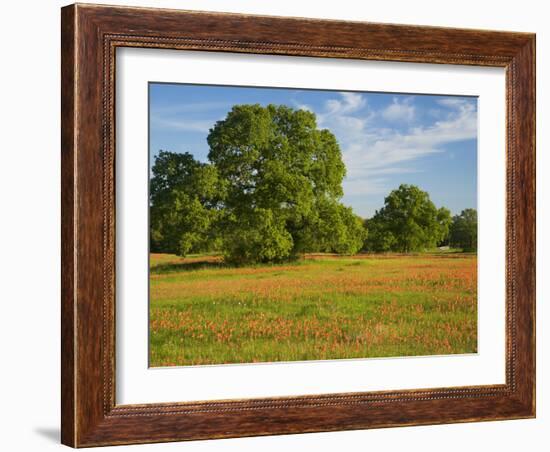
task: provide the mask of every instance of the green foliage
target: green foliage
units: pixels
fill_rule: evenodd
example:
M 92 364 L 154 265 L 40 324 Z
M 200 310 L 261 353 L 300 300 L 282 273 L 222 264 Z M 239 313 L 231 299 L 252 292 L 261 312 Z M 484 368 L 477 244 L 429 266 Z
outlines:
M 396 244 L 397 242 L 395 237 L 386 223 L 383 217 L 377 213 L 373 218 L 365 220 L 365 228 L 368 232 L 364 247 L 365 251 L 383 252 L 387 252 L 396 248 Z
M 223 229 L 224 252 L 230 261 L 275 261 L 293 257 L 300 253 L 326 250 L 341 253 L 353 253 L 360 249 L 364 232 L 350 209 L 340 204 L 339 200 L 343 194 L 342 185 L 345 169 L 338 143 L 330 131 L 317 129 L 316 119 L 313 113 L 284 106 L 269 105 L 265 107 L 257 105 L 235 105 L 225 119 L 217 122 L 207 138 L 210 148 L 209 158 L 223 179 L 228 181 L 225 212 L 229 220 Z
M 450 210 L 444 207 L 440 207 L 437 212 L 437 221 L 439 225 L 439 236 L 437 239 L 437 245 L 440 246 L 448 245 L 450 237 L 450 230 L 452 223 L 452 219 Z
M 462 248 L 463 251 L 472 252 L 477 250 L 477 211 L 474 209 L 465 209 L 458 215 L 454 216 L 450 230 L 450 242 L 453 247 Z
M 385 206 L 376 213 L 373 218 L 366 222 L 366 226 L 369 232 L 365 247 L 368 251 L 389 251 L 408 252 L 421 251 L 432 248 L 445 239 L 448 234 L 450 212 L 443 208 L 438 210 L 430 199 L 428 193 L 413 185 L 401 184 L 398 189 L 392 191 L 385 199 Z
M 338 221 L 335 221 L 333 228 L 334 232 L 332 236 L 332 251 L 341 254 L 353 255 L 357 253 L 362 247 L 367 236 L 367 232 L 363 226 L 363 220 L 358 216 L 354 214 L 351 208 L 340 204 L 338 207 Z
M 315 115 L 308 111 L 273 105 L 264 106 L 256 105 L 234 105 L 225 118 L 214 125 L 207 138 L 210 149 L 207 163 L 196 161 L 191 154 L 161 151 L 155 159 L 150 186 L 150 235 L 151 251 L 184 255 L 212 251 L 222 252 L 227 261 L 239 264 L 265 262 L 280 262 L 308 252 L 328 252 L 342 254 L 355 254 L 362 248 L 369 251 L 415 252 L 450 243 L 469 251 L 477 247 L 477 217 L 467 209 L 454 219 L 445 207 L 437 209 L 427 193 L 412 185 L 402 185 L 385 197 L 385 205 L 370 219 L 363 222 L 352 210 L 341 203 L 342 183 L 346 170 L 336 138 L 330 131 L 318 129 Z
M 220 214 L 218 206 L 223 197 L 224 185 L 218 176 L 216 167 L 198 162 L 188 153 L 181 154 L 161 151 L 156 158 L 155 163 L 152 169 L 153 174 L 150 187 L 150 213 L 151 251 L 156 252 L 164 252 L 173 253 L 184 256 L 189 253 L 196 252 L 209 251 L 215 244 L 213 227 Z
M 328 252 L 332 252 L 340 254 L 355 254 L 360 250 L 366 237 L 366 232 L 362 224 L 362 220 L 354 214 L 352 209 L 334 201 L 324 201 L 319 207 L 319 216 L 315 230 L 311 231 L 312 236 L 317 238 L 317 244 L 313 248 L 319 251 Z
M 183 255 L 215 249 L 223 252 L 227 261 L 238 263 L 279 261 L 294 257 L 303 252 L 328 251 L 345 254 L 353 254 L 359 250 L 365 237 L 364 229 L 352 210 L 340 204 L 345 168 L 336 138 L 327 130 L 318 130 L 314 113 L 283 106 L 235 105 L 224 120 L 216 122 L 207 139 L 210 148 L 208 165 L 195 161 L 191 155 L 161 152 L 155 161 L 151 183 L 151 250 Z
M 207 138 L 210 148 L 209 159 L 218 169 L 221 176 L 229 181 L 227 205 L 231 207 L 241 206 L 244 199 L 246 206 L 252 202 L 256 205 L 272 208 L 292 208 L 298 203 L 306 203 L 316 196 L 341 197 L 343 193 L 341 185 L 345 172 L 345 167 L 341 157 L 341 151 L 333 134 L 327 130 L 318 130 L 314 113 L 302 110 L 294 110 L 288 107 L 271 105 L 264 107 L 257 105 L 235 105 L 225 119 L 217 122 Z
M 293 244 L 292 237 L 285 228 L 285 223 L 281 218 L 277 218 L 271 210 L 259 208 L 247 211 L 245 215 L 240 215 L 238 219 L 233 217 L 226 221 L 223 236 L 223 249 L 226 261 L 237 264 L 243 264 L 253 262 L 274 262 L 286 259 L 290 254 Z

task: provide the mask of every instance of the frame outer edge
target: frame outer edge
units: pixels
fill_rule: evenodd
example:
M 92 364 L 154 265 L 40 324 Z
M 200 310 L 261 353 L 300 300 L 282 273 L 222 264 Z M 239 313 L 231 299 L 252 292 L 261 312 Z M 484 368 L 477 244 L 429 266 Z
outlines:
M 76 101 L 76 19 L 76 4 L 61 8 L 61 176 L 61 307 L 61 443 L 75 448 L 77 444 L 76 379 L 76 268 L 76 207 L 76 121 L 77 110 Z
M 532 98 L 532 118 L 530 119 L 532 124 L 532 155 L 533 160 L 531 174 L 533 186 L 533 218 L 532 222 L 533 246 L 533 269 L 531 277 L 531 281 L 533 286 L 532 317 L 533 324 L 532 328 L 531 339 L 533 365 L 532 386 L 531 396 L 532 398 L 532 415 L 536 418 L 536 388 L 537 384 L 536 375 L 536 312 L 536 255 L 537 251 L 536 246 L 536 160 L 536 71 L 536 34 L 534 34 L 531 43 L 532 51 L 531 55 L 532 61 L 531 67 L 532 73 L 532 84 L 531 88 Z
M 536 270 L 536 137 L 535 133 L 536 123 L 536 35 L 532 33 L 528 42 L 515 57 L 514 63 L 517 67 L 518 106 L 517 137 L 518 156 L 517 161 L 517 177 L 521 184 L 516 194 L 518 210 L 516 221 L 518 230 L 518 274 L 517 278 L 518 292 L 518 303 L 521 307 L 518 311 L 518 348 L 517 361 L 522 373 L 521 384 L 518 388 L 518 394 L 523 404 L 526 416 L 536 417 Z

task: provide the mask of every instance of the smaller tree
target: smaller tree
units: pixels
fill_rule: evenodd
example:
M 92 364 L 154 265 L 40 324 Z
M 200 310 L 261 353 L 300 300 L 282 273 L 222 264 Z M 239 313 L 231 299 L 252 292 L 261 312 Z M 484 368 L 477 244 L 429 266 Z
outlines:
M 366 232 L 363 226 L 361 218 L 354 214 L 352 209 L 338 202 L 325 200 L 319 210 L 319 220 L 317 225 L 318 251 L 351 255 L 357 253 L 361 248 L 366 237 Z
M 385 206 L 375 213 L 374 217 L 367 222 L 368 237 L 366 244 L 367 250 L 378 251 L 390 251 L 407 252 L 420 251 L 436 246 L 445 233 L 444 227 L 447 223 L 445 210 L 438 210 L 430 199 L 428 193 L 413 185 L 401 184 L 398 189 L 392 191 L 385 199 Z
M 437 221 L 439 225 L 439 236 L 437 240 L 437 246 L 444 246 L 449 244 L 450 234 L 450 229 L 453 221 L 450 210 L 444 207 L 440 207 L 437 212 Z
M 220 201 L 223 197 L 223 183 L 218 176 L 215 166 L 198 162 L 188 153 L 176 153 L 161 151 L 156 158 L 152 170 L 153 175 L 150 187 L 150 211 L 151 251 L 171 253 L 184 256 L 189 253 L 194 252 L 209 251 L 220 244 L 215 239 L 214 227 L 220 215 L 218 207 Z
M 340 254 L 352 255 L 360 251 L 367 236 L 367 232 L 363 225 L 363 220 L 353 212 L 352 208 L 340 204 L 338 205 L 339 217 L 338 227 L 335 234 L 334 244 L 332 247 L 333 252 Z
M 363 226 L 363 220 L 352 212 L 353 210 L 337 201 L 326 198 L 320 198 L 316 202 L 312 213 L 304 218 L 300 225 L 293 224 L 292 229 L 295 245 L 294 250 L 295 254 L 307 252 L 325 252 L 350 255 L 358 252 L 363 245 L 366 235 L 366 231 Z
M 453 221 L 450 230 L 450 243 L 452 247 L 462 248 L 463 251 L 472 252 L 477 251 L 477 211 L 471 208 L 463 210 L 460 214 L 453 217 Z

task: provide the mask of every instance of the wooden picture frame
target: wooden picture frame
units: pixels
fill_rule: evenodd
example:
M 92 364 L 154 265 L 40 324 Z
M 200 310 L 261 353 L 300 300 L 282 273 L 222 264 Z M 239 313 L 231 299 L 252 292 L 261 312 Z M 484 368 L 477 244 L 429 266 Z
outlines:
M 535 34 L 321 20 L 75 4 L 62 8 L 62 381 L 62 443 L 77 447 L 343 430 L 412 425 L 527 418 L 535 417 Z M 506 71 L 506 384 L 500 385 L 337 394 L 309 396 L 116 406 L 115 399 L 115 134 L 115 50 L 119 47 L 136 47 L 227 52 L 504 67 Z

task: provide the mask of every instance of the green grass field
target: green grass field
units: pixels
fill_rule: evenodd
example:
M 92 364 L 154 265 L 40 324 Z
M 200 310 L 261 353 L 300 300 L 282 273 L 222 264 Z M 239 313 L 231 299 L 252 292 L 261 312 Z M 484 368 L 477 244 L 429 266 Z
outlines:
M 311 255 L 295 263 L 238 268 L 225 266 L 217 256 L 193 256 L 185 258 L 162 254 L 151 254 L 150 333 L 150 366 L 165 366 L 308 360 L 469 353 L 477 352 L 477 259 L 475 255 L 451 254 L 391 255 L 363 255 L 348 257 L 324 255 Z

